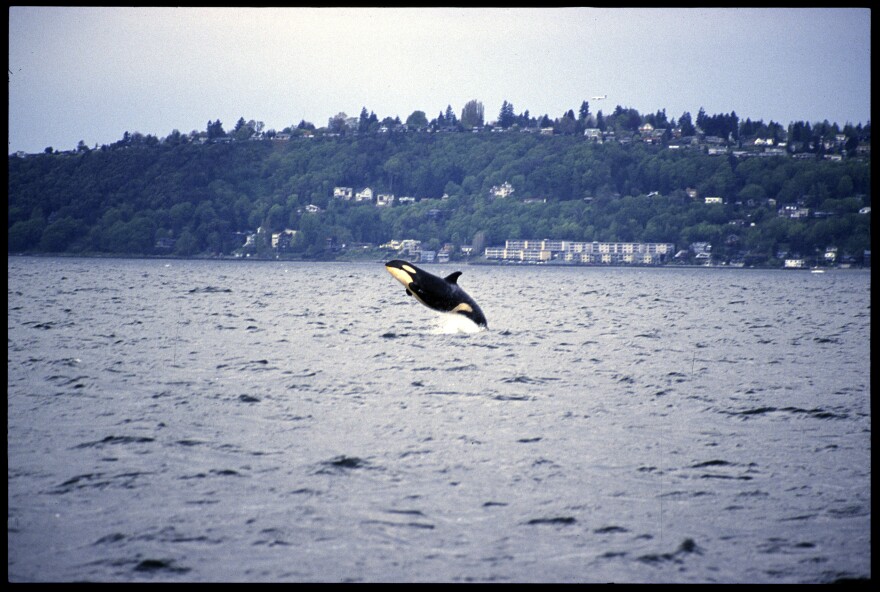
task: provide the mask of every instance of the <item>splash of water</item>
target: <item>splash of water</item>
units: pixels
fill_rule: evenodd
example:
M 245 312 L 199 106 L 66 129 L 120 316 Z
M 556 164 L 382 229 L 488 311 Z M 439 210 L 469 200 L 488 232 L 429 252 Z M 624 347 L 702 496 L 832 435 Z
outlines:
M 432 332 L 436 334 L 457 334 L 461 333 L 470 334 L 477 333 L 487 329 L 479 326 L 463 315 L 451 313 L 445 313 L 437 317 L 436 326 Z

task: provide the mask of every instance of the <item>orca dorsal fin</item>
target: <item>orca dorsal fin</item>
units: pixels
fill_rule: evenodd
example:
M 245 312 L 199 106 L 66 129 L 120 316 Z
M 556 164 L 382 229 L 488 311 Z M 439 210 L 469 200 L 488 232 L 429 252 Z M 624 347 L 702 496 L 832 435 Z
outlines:
M 456 271 L 446 277 L 445 280 L 450 283 L 455 284 L 457 285 L 457 281 L 458 277 L 463 273 L 460 271 Z

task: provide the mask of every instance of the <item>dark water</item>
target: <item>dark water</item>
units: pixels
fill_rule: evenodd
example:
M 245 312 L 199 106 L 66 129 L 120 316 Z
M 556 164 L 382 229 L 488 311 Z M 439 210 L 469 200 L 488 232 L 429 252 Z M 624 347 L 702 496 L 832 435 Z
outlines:
M 840 271 L 819 275 L 794 271 L 465 267 L 459 283 L 482 305 L 491 329 L 468 334 L 413 301 L 380 265 L 8 258 L 8 574 L 11 581 L 219 581 L 818 582 L 871 577 L 870 400 L 870 272 Z

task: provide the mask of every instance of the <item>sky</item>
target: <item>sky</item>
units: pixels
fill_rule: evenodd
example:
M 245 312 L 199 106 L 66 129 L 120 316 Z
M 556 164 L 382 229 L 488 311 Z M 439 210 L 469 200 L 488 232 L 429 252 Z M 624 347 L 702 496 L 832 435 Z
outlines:
M 174 131 L 205 131 L 208 122 L 219 119 L 229 132 L 241 116 L 277 131 L 305 120 L 321 127 L 340 111 L 357 117 L 364 107 L 380 119 L 398 116 L 403 122 L 416 109 L 433 119 L 450 105 L 459 117 L 468 100 L 481 101 L 487 121 L 496 119 L 504 100 L 514 105 L 514 112 L 556 118 L 588 101 L 591 112 L 610 113 L 618 105 L 646 114 L 664 110 L 671 119 L 705 110 L 708 115 L 736 113 L 739 118 L 787 124 L 796 121 L 865 124 L 870 122 L 871 11 L 866 8 L 344 8 L 9 7 L 9 62 L 8 153 L 74 149 L 81 140 L 89 147 L 116 142 L 127 131 L 163 137 Z

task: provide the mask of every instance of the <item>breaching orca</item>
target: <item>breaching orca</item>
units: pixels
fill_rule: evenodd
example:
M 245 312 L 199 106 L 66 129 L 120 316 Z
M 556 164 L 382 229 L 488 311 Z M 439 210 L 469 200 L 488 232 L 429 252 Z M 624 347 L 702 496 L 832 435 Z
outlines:
M 385 263 L 386 270 L 405 287 L 407 293 L 429 308 L 442 312 L 460 314 L 468 318 L 477 325 L 483 327 L 487 327 L 487 321 L 481 309 L 467 293 L 456 282 L 462 272 L 456 271 L 445 278 L 441 278 L 425 271 L 403 260 L 394 260 Z

